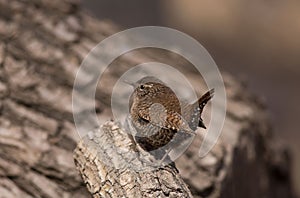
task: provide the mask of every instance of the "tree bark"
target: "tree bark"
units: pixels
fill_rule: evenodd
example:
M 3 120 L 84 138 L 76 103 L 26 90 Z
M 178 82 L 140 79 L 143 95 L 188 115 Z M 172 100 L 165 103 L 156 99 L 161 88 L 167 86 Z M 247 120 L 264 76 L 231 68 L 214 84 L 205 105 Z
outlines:
M 176 168 L 171 165 L 166 165 L 155 169 L 138 158 L 138 154 L 135 150 L 135 144 L 133 140 L 126 132 L 122 130 L 113 122 L 108 122 L 100 127 L 101 128 L 91 133 L 80 141 L 74 153 L 75 163 L 81 174 L 89 190 L 94 197 L 192 197 L 190 191 L 180 176 Z
M 119 30 L 113 23 L 96 20 L 80 10 L 77 2 L 70 0 L 36 0 L 32 1 L 0 0 L 0 144 L 0 197 L 87 197 L 92 196 L 124 194 L 129 195 L 155 196 L 159 194 L 163 196 L 191 196 L 188 187 L 195 197 L 290 197 L 292 193 L 290 187 L 289 156 L 285 148 L 276 146 L 277 142 L 272 137 L 263 105 L 254 97 L 246 91 L 244 86 L 223 72 L 228 99 L 228 110 L 224 128 L 220 140 L 207 157 L 198 159 L 198 146 L 201 142 L 201 138 L 195 140 L 189 149 L 176 163 L 179 173 L 171 165 L 158 170 L 143 173 L 123 172 L 112 168 L 106 177 L 121 176 L 132 178 L 131 183 L 126 180 L 124 186 L 115 180 L 102 184 L 99 172 L 103 166 L 97 156 L 92 162 L 92 156 L 99 145 L 89 148 L 85 141 L 91 141 L 85 138 L 76 146 L 79 139 L 73 122 L 71 100 L 72 87 L 76 72 L 87 53 L 100 41 Z M 133 65 L 150 61 L 162 62 L 179 68 L 202 89 L 204 87 L 192 70 L 184 68 L 189 64 L 186 60 L 164 51 L 146 49 L 123 56 L 112 63 L 112 69 L 105 73 L 104 84 L 96 89 L 97 113 L 102 120 L 109 120 L 111 116 L 109 109 L 111 89 L 121 73 Z M 75 160 L 84 180 L 84 184 L 74 165 L 72 152 L 76 147 Z M 186 187 L 179 174 L 188 186 Z M 84 187 L 88 184 L 88 190 Z

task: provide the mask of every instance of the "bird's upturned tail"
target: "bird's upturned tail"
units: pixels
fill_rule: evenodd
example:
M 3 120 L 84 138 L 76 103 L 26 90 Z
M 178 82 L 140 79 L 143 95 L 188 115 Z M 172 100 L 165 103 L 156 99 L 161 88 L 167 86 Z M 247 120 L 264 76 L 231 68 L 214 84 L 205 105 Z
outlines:
M 205 126 L 201 117 L 202 112 L 205 106 L 212 97 L 213 97 L 214 93 L 214 89 L 212 89 L 210 90 L 203 95 L 198 101 L 200 112 L 200 117 L 199 121 L 198 126 L 203 128 L 206 129 L 206 126 Z

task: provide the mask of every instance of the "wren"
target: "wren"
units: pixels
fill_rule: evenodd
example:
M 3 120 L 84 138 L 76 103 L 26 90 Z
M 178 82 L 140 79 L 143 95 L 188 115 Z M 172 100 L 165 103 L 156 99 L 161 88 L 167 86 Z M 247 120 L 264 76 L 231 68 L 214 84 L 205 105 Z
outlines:
M 152 151 L 162 147 L 171 142 L 175 134 L 179 132 L 189 135 L 194 134 L 197 127 L 206 128 L 201 117 L 202 112 L 206 104 L 213 96 L 214 91 L 213 89 L 204 94 L 200 99 L 191 104 L 184 102 L 181 103 L 174 92 L 160 80 L 151 76 L 143 78 L 136 82 L 131 84 L 134 88 L 134 90 L 129 99 L 129 108 L 132 124 L 136 131 L 135 138 L 136 141 L 144 151 Z

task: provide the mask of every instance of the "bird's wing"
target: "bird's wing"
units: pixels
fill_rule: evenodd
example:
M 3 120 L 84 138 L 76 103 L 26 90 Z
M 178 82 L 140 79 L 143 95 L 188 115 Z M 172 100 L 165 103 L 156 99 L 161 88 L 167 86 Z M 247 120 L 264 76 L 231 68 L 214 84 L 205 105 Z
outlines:
M 170 111 L 166 114 L 165 119 L 160 122 L 152 121 L 148 112 L 144 110 L 140 110 L 138 114 L 140 118 L 141 119 L 145 122 L 149 123 L 155 126 L 162 128 L 176 131 L 180 131 L 190 133 L 194 133 L 194 131 L 189 127 L 188 123 L 180 114 L 176 112 Z
M 146 123 L 149 123 L 151 121 L 150 118 L 149 112 L 148 112 L 144 110 L 139 110 L 138 113 L 138 118 Z
M 165 121 L 165 127 L 167 128 L 171 128 L 173 130 L 189 133 L 195 134 L 194 133 L 196 132 L 190 128 L 188 122 L 184 119 L 185 118 L 178 113 L 176 112 L 169 112 L 167 117 Z

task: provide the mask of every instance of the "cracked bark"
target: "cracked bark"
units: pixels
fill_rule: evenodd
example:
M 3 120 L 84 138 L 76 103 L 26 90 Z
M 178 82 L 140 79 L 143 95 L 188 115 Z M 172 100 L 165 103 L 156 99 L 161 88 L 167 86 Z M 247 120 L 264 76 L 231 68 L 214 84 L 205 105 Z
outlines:
M 89 197 L 90 195 L 75 167 L 73 160 L 73 152 L 79 139 L 73 122 L 71 102 L 71 93 L 75 74 L 82 60 L 93 47 L 108 36 L 119 30 L 114 24 L 94 19 L 80 10 L 77 2 L 70 0 L 21 0 L 0 0 L 0 193 L 1 197 Z M 95 197 L 104 189 L 104 193 L 139 193 L 136 195 L 154 196 L 158 194 L 165 196 L 179 195 L 190 196 L 189 192 L 179 175 L 183 178 L 194 197 L 290 197 L 292 192 L 290 188 L 289 156 L 285 148 L 277 145 L 271 134 L 264 108 L 257 99 L 245 91 L 245 87 L 227 74 L 223 73 L 227 93 L 228 107 L 225 125 L 218 143 L 205 158 L 198 159 L 198 148 L 201 143 L 200 135 L 194 142 L 184 155 L 175 162 L 179 173 L 171 166 L 143 175 L 121 172 L 119 173 L 134 177 L 133 182 L 121 187 L 120 181 L 102 182 L 97 174 L 100 169 L 100 164 L 87 163 L 96 147 L 89 148 L 83 140 L 78 145 L 75 156 L 79 170 L 85 175 L 84 167 L 92 167 L 91 174 L 83 178 Z M 156 61 L 174 66 L 187 76 L 193 85 L 203 92 L 205 86 L 192 69 L 188 69 L 189 63 L 180 57 L 161 50 L 144 49 L 119 58 L 111 64 L 111 70 L 105 72 L 102 84 L 97 88 L 96 99 L 97 114 L 101 120 L 109 120 L 111 116 L 109 109 L 111 89 L 121 74 L 133 65 L 145 62 Z M 206 111 L 205 122 L 209 120 L 208 110 Z M 116 188 L 104 188 L 102 184 L 107 187 L 114 184 Z M 108 175 L 118 173 L 111 169 Z M 152 177 L 157 183 L 147 181 Z
M 176 168 L 171 165 L 164 166 L 160 168 L 154 169 L 138 159 L 137 152 L 134 151 L 135 144 L 125 131 L 121 130 L 114 122 L 107 122 L 99 129 L 91 133 L 81 140 L 74 152 L 75 163 L 77 168 L 80 172 L 89 190 L 94 197 L 192 197 L 190 191 L 180 176 Z

